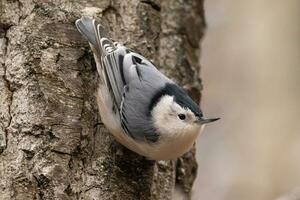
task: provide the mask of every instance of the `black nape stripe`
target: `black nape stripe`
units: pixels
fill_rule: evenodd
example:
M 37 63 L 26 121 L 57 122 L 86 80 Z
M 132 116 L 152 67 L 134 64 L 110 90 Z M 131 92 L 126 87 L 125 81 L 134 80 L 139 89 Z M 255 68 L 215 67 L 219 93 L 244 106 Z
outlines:
M 166 95 L 167 94 L 166 91 L 165 87 L 163 88 L 162 88 L 156 92 L 154 96 L 152 98 L 149 105 L 148 106 L 148 113 L 147 113 L 149 117 L 151 114 L 151 112 L 162 96 Z
M 176 103 L 185 108 L 189 108 L 196 116 L 200 117 L 204 116 L 203 115 L 199 107 L 187 94 L 184 90 L 175 84 L 169 83 L 168 83 L 156 93 L 151 100 L 149 105 L 148 108 L 149 113 L 147 114 L 150 116 L 152 110 L 159 101 L 160 100 L 162 96 L 167 95 L 173 96 Z

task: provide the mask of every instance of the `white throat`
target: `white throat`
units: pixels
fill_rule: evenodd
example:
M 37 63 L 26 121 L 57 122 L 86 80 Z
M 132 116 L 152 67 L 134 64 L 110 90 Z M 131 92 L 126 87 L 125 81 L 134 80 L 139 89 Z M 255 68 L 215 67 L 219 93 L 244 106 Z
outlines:
M 157 148 L 159 153 L 161 157 L 165 157 L 174 158 L 179 156 L 186 152 L 191 148 L 200 132 L 205 126 L 200 126 L 193 123 L 189 123 L 181 121 L 177 118 L 177 112 L 184 112 L 188 113 L 188 111 L 182 108 L 174 102 L 174 97 L 166 95 L 162 97 L 155 107 L 153 109 L 152 114 L 152 118 L 154 122 L 154 125 L 160 135 L 159 143 Z

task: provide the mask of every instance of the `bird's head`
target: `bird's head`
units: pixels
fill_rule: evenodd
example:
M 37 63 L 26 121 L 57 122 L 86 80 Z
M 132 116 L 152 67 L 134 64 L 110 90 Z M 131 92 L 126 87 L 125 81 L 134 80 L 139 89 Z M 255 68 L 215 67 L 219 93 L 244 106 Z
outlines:
M 156 96 L 156 100 L 155 105 L 153 105 L 151 114 L 154 126 L 161 135 L 165 137 L 174 137 L 185 135 L 197 135 L 203 127 L 204 128 L 205 124 L 218 120 L 220 118 L 205 119 L 198 105 L 188 96 L 185 91 L 175 84 L 167 84 Z

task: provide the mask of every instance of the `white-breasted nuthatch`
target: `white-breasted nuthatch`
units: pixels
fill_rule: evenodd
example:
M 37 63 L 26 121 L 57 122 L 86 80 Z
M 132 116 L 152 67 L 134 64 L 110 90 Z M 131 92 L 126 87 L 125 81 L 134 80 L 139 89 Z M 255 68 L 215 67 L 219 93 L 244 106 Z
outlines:
M 156 69 L 154 65 L 145 58 L 122 45 L 117 43 L 113 43 L 106 35 L 104 28 L 93 19 L 84 16 L 76 21 L 76 25 L 79 31 L 88 41 L 93 52 L 100 80 L 97 96 L 97 101 L 102 121 L 110 132 L 115 136 L 116 140 L 131 150 L 150 159 L 157 160 L 164 160 L 176 158 L 189 150 L 192 146 L 205 124 L 211 122 L 218 120 L 218 118 L 208 119 L 204 119 L 201 111 L 199 107 L 186 93 L 183 89 Z

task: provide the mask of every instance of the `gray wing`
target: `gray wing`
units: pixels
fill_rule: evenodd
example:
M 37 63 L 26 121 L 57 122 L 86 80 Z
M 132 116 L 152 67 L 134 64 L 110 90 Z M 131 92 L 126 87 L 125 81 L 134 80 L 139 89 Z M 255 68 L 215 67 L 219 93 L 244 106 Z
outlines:
M 171 80 L 166 77 L 155 68 L 150 62 L 140 55 L 135 53 L 130 53 L 125 56 L 124 63 L 124 68 L 131 70 L 125 75 L 130 76 L 130 81 L 125 87 L 123 95 L 123 99 L 121 109 L 121 120 L 123 129 L 132 137 L 137 140 L 155 142 L 158 140 L 159 136 L 154 128 L 149 109 L 154 96 L 161 90 L 163 89 L 166 84 L 172 82 Z

